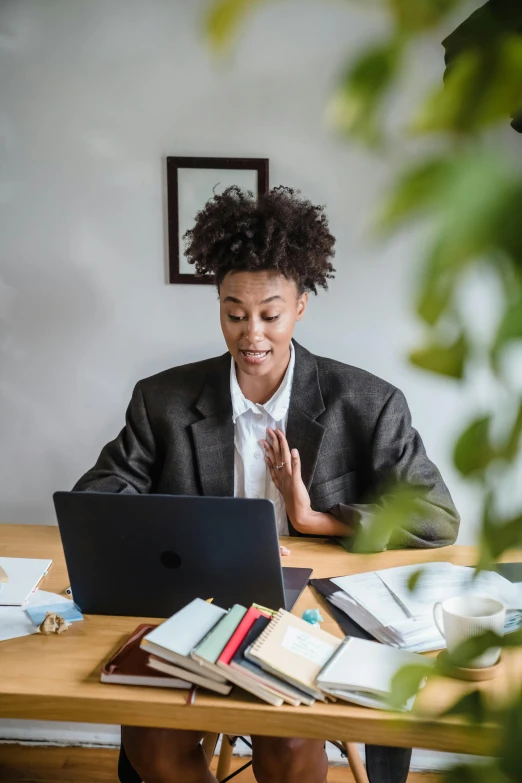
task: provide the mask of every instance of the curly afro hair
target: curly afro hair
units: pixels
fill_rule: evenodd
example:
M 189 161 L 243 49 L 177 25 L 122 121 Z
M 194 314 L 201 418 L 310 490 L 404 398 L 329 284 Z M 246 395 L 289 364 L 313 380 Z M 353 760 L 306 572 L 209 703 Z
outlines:
M 335 270 L 330 261 L 334 254 L 335 239 L 329 231 L 327 219 L 322 206 L 316 206 L 300 196 L 300 191 L 286 187 L 277 187 L 258 200 L 251 191 L 244 191 L 233 185 L 211 198 L 197 215 L 194 227 L 184 234 L 186 258 L 194 265 L 198 276 L 214 275 L 218 289 L 227 274 L 234 271 L 275 270 L 295 281 L 299 292 L 312 291 L 316 294 L 318 285 L 326 290 Z

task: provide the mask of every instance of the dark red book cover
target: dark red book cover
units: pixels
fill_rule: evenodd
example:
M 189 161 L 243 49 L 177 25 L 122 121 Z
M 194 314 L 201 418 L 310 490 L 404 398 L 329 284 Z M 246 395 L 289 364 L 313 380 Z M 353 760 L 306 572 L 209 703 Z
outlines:
M 141 624 L 135 630 L 127 640 L 117 651 L 105 665 L 102 670 L 102 675 L 108 676 L 113 675 L 120 675 L 138 677 L 145 677 L 149 679 L 169 679 L 169 675 L 163 673 L 150 668 L 147 664 L 149 656 L 148 652 L 140 648 L 140 643 L 143 637 L 157 627 L 157 625 Z M 173 683 L 180 683 L 182 681 L 177 678 L 171 678 Z M 186 683 L 186 687 L 191 687 L 190 683 Z

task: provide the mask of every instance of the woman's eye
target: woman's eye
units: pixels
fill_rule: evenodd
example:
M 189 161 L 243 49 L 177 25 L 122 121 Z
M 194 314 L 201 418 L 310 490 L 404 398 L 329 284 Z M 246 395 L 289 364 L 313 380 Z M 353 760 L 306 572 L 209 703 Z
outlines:
M 245 316 L 241 316 L 230 314 L 228 314 L 229 321 L 236 323 L 245 320 L 246 318 Z M 279 314 L 272 316 L 263 316 L 263 320 L 267 322 L 273 322 L 279 318 Z

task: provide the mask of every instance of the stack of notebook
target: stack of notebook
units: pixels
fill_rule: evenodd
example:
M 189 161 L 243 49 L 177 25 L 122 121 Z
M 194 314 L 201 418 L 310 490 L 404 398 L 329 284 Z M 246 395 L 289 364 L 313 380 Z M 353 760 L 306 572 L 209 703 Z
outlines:
M 227 616 L 226 610 L 200 599 L 195 599 L 165 622 L 145 636 L 139 646 L 149 654 L 148 666 L 156 671 L 186 680 L 191 683 L 221 694 L 227 695 L 231 691 L 231 686 L 223 675 L 216 670 L 205 669 L 190 655 L 220 620 Z
M 272 705 L 312 705 L 315 701 L 339 698 L 368 706 L 384 707 L 394 674 L 405 664 L 427 662 L 424 658 L 367 641 L 347 637 L 344 641 L 284 610 L 276 613 L 255 605 L 249 608 L 235 604 L 228 612 L 212 604 L 196 599 L 160 626 L 140 626 L 102 671 L 102 682 L 181 688 L 196 685 L 224 695 L 235 685 Z

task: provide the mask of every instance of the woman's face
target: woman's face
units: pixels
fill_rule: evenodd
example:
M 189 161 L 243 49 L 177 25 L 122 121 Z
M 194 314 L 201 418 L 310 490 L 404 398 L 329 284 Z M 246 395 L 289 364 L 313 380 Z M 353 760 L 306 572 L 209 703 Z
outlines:
M 299 296 L 296 284 L 278 272 L 270 271 L 240 271 L 227 274 L 220 287 L 220 321 L 226 344 L 240 371 L 252 376 L 262 376 L 275 371 L 284 371 L 288 363 L 290 343 L 296 322 L 302 318 L 308 299 L 307 292 Z

